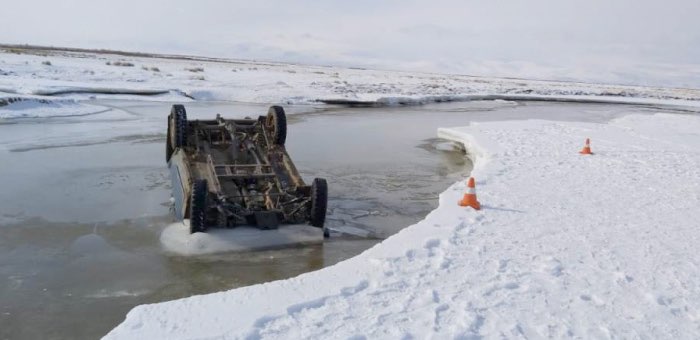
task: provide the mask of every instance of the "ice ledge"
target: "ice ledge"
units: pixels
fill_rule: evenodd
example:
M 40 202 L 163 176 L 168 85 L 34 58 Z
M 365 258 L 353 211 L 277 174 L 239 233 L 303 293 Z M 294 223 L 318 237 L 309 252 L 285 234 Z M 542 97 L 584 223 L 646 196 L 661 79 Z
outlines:
M 323 233 L 321 229 L 306 225 L 283 225 L 273 230 L 261 230 L 257 228 L 246 226 L 242 226 L 231 229 L 211 229 L 204 233 L 198 233 L 190 234 L 186 222 L 170 224 L 162 233 L 160 241 L 164 248 L 170 252 L 182 255 L 200 255 L 221 252 L 247 251 L 323 243 Z

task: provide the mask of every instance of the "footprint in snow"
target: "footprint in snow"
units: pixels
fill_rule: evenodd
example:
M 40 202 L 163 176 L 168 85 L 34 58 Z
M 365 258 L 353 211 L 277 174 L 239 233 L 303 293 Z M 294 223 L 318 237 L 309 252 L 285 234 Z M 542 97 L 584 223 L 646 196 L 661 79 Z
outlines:
M 502 259 L 498 261 L 497 273 L 503 273 L 506 271 L 508 264 L 511 261 Z
M 435 248 L 439 247 L 441 242 L 439 239 L 431 239 L 427 241 L 426 242 L 424 246 L 424 247 L 429 250 L 433 250 Z
M 414 249 L 409 249 L 411 250 L 407 250 L 405 254 L 405 257 L 409 259 L 409 260 L 413 260 L 416 256 L 416 250 Z
M 594 305 L 599 306 L 605 305 L 605 301 L 601 299 L 594 295 L 586 294 L 581 294 L 579 298 L 584 301 L 588 302 L 592 302 Z
M 559 277 L 563 274 L 564 268 L 561 262 L 557 258 L 551 257 L 546 257 L 540 264 L 540 271 L 551 275 L 555 277 Z

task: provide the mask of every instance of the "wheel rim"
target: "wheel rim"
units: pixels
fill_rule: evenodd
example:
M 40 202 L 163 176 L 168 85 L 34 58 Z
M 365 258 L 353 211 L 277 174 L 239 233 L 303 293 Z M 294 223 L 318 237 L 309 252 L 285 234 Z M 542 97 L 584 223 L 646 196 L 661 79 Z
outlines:
M 176 145 L 176 143 L 177 133 L 175 124 L 174 123 L 175 119 L 174 117 L 170 120 L 169 124 L 169 128 L 171 132 L 170 134 L 170 138 L 169 142 L 172 149 L 174 150 Z
M 269 132 L 270 130 L 270 134 L 274 136 L 276 132 L 275 116 L 272 114 L 268 114 L 267 121 L 267 128 Z

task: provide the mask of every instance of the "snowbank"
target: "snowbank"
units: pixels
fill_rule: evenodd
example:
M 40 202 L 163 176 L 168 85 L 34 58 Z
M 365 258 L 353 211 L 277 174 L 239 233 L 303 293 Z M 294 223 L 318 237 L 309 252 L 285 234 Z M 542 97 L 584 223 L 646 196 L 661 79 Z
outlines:
M 425 73 L 417 73 L 300 65 L 223 59 L 132 56 L 100 53 L 31 49 L 12 49 L 10 53 L 0 50 L 0 99 L 7 96 L 39 96 L 45 100 L 57 97 L 84 100 L 94 98 L 112 98 L 169 101 L 210 100 L 273 104 L 315 104 L 319 102 L 377 106 L 394 105 L 414 105 L 432 102 L 503 99 L 510 100 L 583 101 L 588 102 L 662 104 L 700 106 L 700 89 L 642 87 L 515 79 L 491 78 Z
M 638 338 L 700 338 L 700 302 L 700 265 L 698 219 L 700 208 L 700 116 L 659 114 L 651 116 L 626 116 L 608 124 L 525 121 L 476 123 L 464 128 L 441 129 L 439 135 L 464 144 L 476 160 L 477 191 L 483 208 L 479 211 L 457 207 L 465 183 L 457 183 L 440 195 L 439 207 L 420 221 L 358 256 L 325 269 L 292 278 L 223 292 L 133 308 L 124 322 L 107 335 L 106 339 L 275 338 L 498 338 Z M 593 157 L 577 154 L 587 136 L 592 139 Z
M 5 119 L 30 118 L 64 117 L 83 116 L 102 113 L 108 111 L 103 107 L 81 103 L 74 100 L 58 99 L 60 100 L 49 99 L 45 99 L 34 96 L 26 97 L 12 97 L 4 98 L 0 97 L 0 120 Z

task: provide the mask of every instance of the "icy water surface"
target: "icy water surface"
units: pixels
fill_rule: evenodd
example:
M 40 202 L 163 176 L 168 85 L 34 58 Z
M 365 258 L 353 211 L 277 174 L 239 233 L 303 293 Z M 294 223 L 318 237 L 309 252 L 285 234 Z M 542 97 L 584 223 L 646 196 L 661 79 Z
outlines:
M 132 306 L 221 290 L 290 277 L 327 266 L 355 255 L 406 226 L 415 223 L 436 206 L 438 193 L 468 174 L 472 164 L 450 144 L 434 138 L 438 127 L 467 125 L 470 121 L 533 118 L 600 121 L 630 113 L 653 113 L 661 110 L 647 107 L 555 103 L 471 102 L 396 108 L 342 108 L 303 106 L 289 107 L 288 151 L 307 181 L 315 177 L 327 177 L 330 187 L 328 226 L 335 232 L 323 245 L 265 251 L 185 257 L 165 253 L 159 243 L 160 231 L 173 221 L 169 211 L 170 182 L 165 167 L 164 152 L 165 124 L 171 103 L 147 103 L 128 101 L 102 101 L 94 103 L 114 108 L 104 113 L 86 117 L 0 121 L 0 177 L 4 180 L 0 203 L 0 338 L 21 339 L 52 338 L 71 339 L 100 337 L 121 321 Z M 236 103 L 186 103 L 190 118 L 212 118 L 217 112 L 229 117 L 264 114 L 268 106 Z

